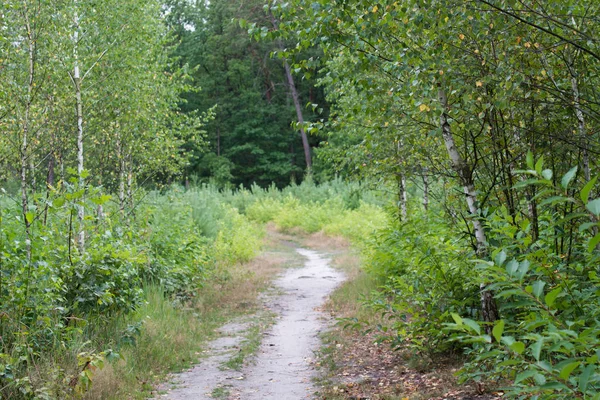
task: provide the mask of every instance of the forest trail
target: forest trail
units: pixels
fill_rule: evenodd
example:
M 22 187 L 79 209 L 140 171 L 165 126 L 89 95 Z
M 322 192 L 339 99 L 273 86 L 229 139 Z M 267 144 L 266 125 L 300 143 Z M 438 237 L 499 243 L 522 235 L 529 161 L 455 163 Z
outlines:
M 319 332 L 329 324 L 328 318 L 320 309 L 329 295 L 344 279 L 343 273 L 330 267 L 329 260 L 321 253 L 301 248 L 292 249 L 304 258 L 303 267 L 287 269 L 273 283 L 273 289 L 263 297 L 264 311 L 228 324 L 220 329 L 221 337 L 208 345 L 204 358 L 190 370 L 174 376 L 170 383 L 162 386 L 156 398 L 173 400 L 194 399 L 212 399 L 243 400 L 266 399 L 291 400 L 312 398 L 316 389 L 312 381 L 315 374 L 313 363 L 314 352 L 320 348 Z M 234 358 L 248 338 L 248 333 L 267 315 L 275 319 L 274 324 L 264 332 L 258 332 L 261 343 L 255 355 L 238 370 L 228 368 L 227 363 Z

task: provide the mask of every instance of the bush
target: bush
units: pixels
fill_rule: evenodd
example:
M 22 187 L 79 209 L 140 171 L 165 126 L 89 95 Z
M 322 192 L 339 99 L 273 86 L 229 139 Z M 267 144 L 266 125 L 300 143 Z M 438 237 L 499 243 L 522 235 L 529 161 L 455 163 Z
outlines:
M 551 180 L 551 170 L 542 170 L 542 161 L 534 165 L 532 160 L 527 173 L 531 178 L 518 185 L 525 188 L 535 185 L 538 191 L 539 239 L 534 241 L 531 234 L 531 221 L 522 216 L 513 221 L 502 208 L 489 216 L 488 221 L 497 243 L 490 260 L 479 260 L 477 268 L 482 280 L 493 291 L 501 305 L 502 319 L 494 324 L 491 335 L 486 334 L 480 323 L 455 314 L 447 329 L 455 333 L 454 339 L 470 345 L 471 361 L 463 371 L 463 379 L 480 380 L 494 378 L 512 382 L 506 393 L 516 398 L 551 399 L 562 399 L 567 397 L 600 399 L 600 351 L 600 307 L 598 265 L 600 258 L 596 245 L 600 240 L 600 236 L 597 232 L 600 212 L 600 199 L 590 200 L 589 195 L 595 183 L 596 178 L 576 190 L 570 189 L 577 169 L 572 169 L 561 179 L 560 186 Z M 526 209 L 527 203 L 523 202 L 520 206 Z
M 393 222 L 389 227 L 378 232 L 374 240 L 368 242 L 364 251 L 367 271 L 376 276 L 384 282 L 380 295 L 370 302 L 369 306 L 382 313 L 390 320 L 390 326 L 384 328 L 395 336 L 394 346 L 409 344 L 414 351 L 423 353 L 442 352 L 449 350 L 458 344 L 447 341 L 449 336 L 443 329 L 452 312 L 474 316 L 478 306 L 478 282 L 470 264 L 466 261 L 470 255 L 461 240 L 452 235 L 452 230 L 439 214 L 431 212 L 427 215 L 414 210 L 408 223 Z

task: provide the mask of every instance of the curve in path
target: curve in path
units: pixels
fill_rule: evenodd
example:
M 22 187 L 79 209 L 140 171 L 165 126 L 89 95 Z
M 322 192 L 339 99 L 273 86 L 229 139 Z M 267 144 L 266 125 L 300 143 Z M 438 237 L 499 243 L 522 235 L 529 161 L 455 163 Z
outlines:
M 312 364 L 313 355 L 320 345 L 318 334 L 328 322 L 319 308 L 326 301 L 327 297 L 344 279 L 343 274 L 329 266 L 329 260 L 314 251 L 302 249 L 295 250 L 307 259 L 302 268 L 288 270 L 273 283 L 282 294 L 268 301 L 268 307 L 278 315 L 277 320 L 269 332 L 265 332 L 263 342 L 252 364 L 245 366 L 241 372 L 228 370 L 223 371 L 218 368 L 226 358 L 228 350 L 240 343 L 234 334 L 241 329 L 239 325 L 232 325 L 221 328 L 224 334 L 229 335 L 229 339 L 223 338 L 211 343 L 212 352 L 210 356 L 189 371 L 178 376 L 177 381 L 181 386 L 168 392 L 164 397 L 171 400 L 192 399 L 214 399 L 214 389 L 226 387 L 227 399 L 254 400 L 260 399 L 295 400 L 312 398 L 315 390 L 312 381 L 315 373 Z

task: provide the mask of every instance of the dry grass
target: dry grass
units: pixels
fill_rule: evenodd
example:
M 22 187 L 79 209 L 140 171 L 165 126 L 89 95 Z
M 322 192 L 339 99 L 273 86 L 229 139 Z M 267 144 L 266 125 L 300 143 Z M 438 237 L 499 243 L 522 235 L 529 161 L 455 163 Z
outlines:
M 225 279 L 221 279 L 202 289 L 203 295 L 195 305 L 195 308 L 201 312 L 206 312 L 215 308 L 215 307 L 224 308 L 234 311 L 242 311 L 250 309 L 257 305 L 258 296 L 262 291 L 268 287 L 274 276 L 277 276 L 288 262 L 290 257 L 286 257 L 281 253 L 270 251 L 266 251 L 254 259 L 247 263 L 241 264 L 229 269 L 229 273 Z
M 89 391 L 85 394 L 84 399 L 86 400 L 101 399 L 106 399 L 118 391 L 120 381 L 116 370 L 111 363 L 106 363 L 104 368 L 95 371 L 93 377 L 93 383 Z M 124 363 L 125 362 L 121 361 L 121 368 Z
M 214 338 L 219 327 L 236 316 L 252 313 L 260 304 L 259 295 L 270 286 L 271 281 L 285 268 L 297 262 L 299 258 L 285 243 L 292 238 L 270 231 L 265 240 L 265 251 L 251 261 L 233 266 L 221 271 L 217 271 L 212 279 L 202 288 L 198 290 L 197 296 L 183 307 L 174 305 L 157 287 L 147 289 L 147 302 L 138 312 L 138 318 L 144 321 L 141 335 L 137 340 L 136 346 L 130 346 L 119 351 L 126 359 L 115 364 L 106 363 L 104 369 L 95 371 L 91 390 L 85 396 L 85 400 L 116 399 L 145 399 L 152 395 L 155 385 L 163 380 L 168 372 L 181 370 L 198 361 L 205 343 Z
M 349 240 L 340 236 L 327 236 L 323 231 L 304 236 L 302 242 L 306 247 L 312 248 L 316 250 L 323 250 L 329 252 L 341 251 L 346 250 L 351 246 Z
M 444 399 L 449 400 L 487 400 L 500 398 L 500 394 L 490 393 L 478 393 L 479 387 L 458 385 L 455 374 L 460 366 L 460 359 L 452 356 L 439 356 L 432 359 L 413 354 L 408 349 L 393 351 L 387 342 L 380 342 L 380 334 L 374 332 L 363 334 L 357 331 L 342 330 L 338 327 L 327 335 L 327 345 L 322 351 L 320 363 L 328 373 L 328 378 L 322 389 L 320 398 L 326 400 L 370 399 L 375 400 L 440 400 Z

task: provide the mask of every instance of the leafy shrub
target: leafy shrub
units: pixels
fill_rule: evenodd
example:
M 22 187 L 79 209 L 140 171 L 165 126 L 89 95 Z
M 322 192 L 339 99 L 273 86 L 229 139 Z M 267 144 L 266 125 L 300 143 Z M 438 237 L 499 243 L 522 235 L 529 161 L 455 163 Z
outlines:
M 491 335 L 485 334 L 481 324 L 471 319 L 454 314 L 448 329 L 455 332 L 455 340 L 471 344 L 470 355 L 472 359 L 463 372 L 463 379 L 480 380 L 491 377 L 512 382 L 506 393 L 516 398 L 559 399 L 568 397 L 600 399 L 600 351 L 600 299 L 598 289 L 599 280 L 597 268 L 600 257 L 596 245 L 600 240 L 600 236 L 597 232 L 600 212 L 600 199 L 590 200 L 589 196 L 596 181 L 596 177 L 576 190 L 570 188 L 576 176 L 576 167 L 569 172 L 557 183 L 553 183 L 551 170 L 542 170 L 543 160 L 533 164 L 533 158 L 529 154 L 527 174 L 531 177 L 517 186 L 525 188 L 536 186 L 540 229 L 538 240 L 533 240 L 531 233 L 531 220 L 507 218 L 503 209 L 488 217 L 488 222 L 495 235 L 497 245 L 491 260 L 480 260 L 477 267 L 482 279 L 495 294 L 501 305 L 502 319 L 495 323 Z M 524 201 L 520 206 L 524 208 L 528 206 Z
M 478 285 L 470 264 L 465 261 L 469 255 L 460 239 L 456 239 L 452 232 L 442 217 L 431 212 L 427 216 L 415 211 L 407 223 L 394 222 L 390 227 L 379 231 L 374 240 L 368 242 L 364 251 L 367 271 L 384 281 L 380 296 L 367 304 L 390 319 L 390 326 L 384 328 L 393 332 L 396 347 L 407 342 L 416 352 L 443 352 L 454 346 L 448 339 L 448 334 L 442 330 L 451 313 L 474 314 L 478 303 Z
M 231 265 L 238 262 L 245 262 L 249 261 L 256 256 L 261 246 L 261 242 L 264 232 L 260 227 L 250 221 L 244 216 L 240 214 L 234 209 L 228 209 L 225 217 L 221 222 L 221 228 L 214 244 L 216 260 L 227 265 Z

